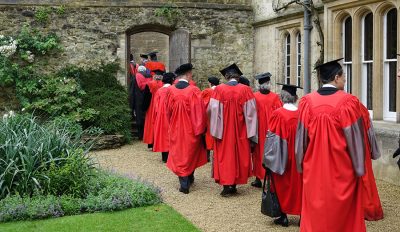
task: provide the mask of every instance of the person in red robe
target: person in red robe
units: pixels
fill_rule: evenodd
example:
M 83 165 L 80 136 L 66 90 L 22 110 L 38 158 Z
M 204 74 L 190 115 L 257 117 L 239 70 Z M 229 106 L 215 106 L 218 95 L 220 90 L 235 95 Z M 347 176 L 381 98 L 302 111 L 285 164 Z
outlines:
M 267 72 L 255 76 L 255 78 L 258 82 L 260 86 L 258 92 L 254 93 L 254 96 L 256 100 L 257 111 L 258 121 L 258 129 L 259 139 L 257 144 L 255 145 L 253 155 L 252 153 L 253 163 L 253 172 L 256 178 L 251 184 L 252 186 L 261 188 L 262 186 L 261 178 L 262 180 L 265 174 L 265 170 L 262 165 L 263 161 L 264 153 L 264 147 L 268 130 L 269 128 L 268 123 L 271 115 L 273 111 L 281 107 L 282 105 L 281 101 L 278 95 L 270 90 L 271 86 L 270 82 L 271 74 Z
M 215 88 L 220 84 L 220 80 L 216 77 L 212 76 L 208 78 L 209 86 L 209 88 L 204 89 L 202 92 L 202 96 L 204 103 L 207 109 L 211 98 L 212 93 L 213 93 Z M 209 126 L 210 128 L 209 121 L 208 119 L 207 122 L 207 132 L 205 138 L 207 153 L 208 162 L 210 159 L 211 150 L 213 150 L 214 139 L 213 138 L 210 133 Z
M 170 72 L 163 74 L 162 81 L 164 85 L 156 92 L 154 99 L 154 139 L 153 152 L 161 152 L 163 162 L 166 163 L 168 158 L 169 148 L 169 123 L 168 118 L 166 112 L 166 97 L 169 89 L 175 79 L 175 74 Z
M 150 57 L 150 60 L 145 63 L 145 67 L 149 70 L 152 76 L 155 74 L 155 70 L 160 70 L 164 72 L 166 71 L 165 65 L 161 62 L 158 61 L 157 54 L 159 52 L 151 52 L 147 55 Z
M 298 119 L 298 110 L 295 104 L 298 98 L 296 93 L 298 86 L 289 85 L 283 84 L 280 96 L 284 104 L 282 108 L 275 110 L 270 117 L 269 124 L 268 138 L 265 142 L 264 160 L 263 163 L 265 167 L 272 171 L 272 176 L 275 190 L 281 208 L 282 214 L 279 218 L 274 220 L 274 224 L 279 224 L 285 227 L 289 225 L 287 214 L 296 215 L 301 215 L 302 189 L 302 177 L 297 171 L 295 157 L 295 142 Z
M 146 115 L 144 128 L 143 141 L 144 143 L 148 144 L 148 148 L 152 148 L 153 147 L 154 137 L 154 97 L 159 88 L 161 88 L 163 84 L 161 80 L 162 80 L 162 76 L 164 72 L 161 70 L 155 70 L 155 75 L 153 76 L 153 80 L 148 83 L 147 84 L 145 88 L 144 95 L 144 99 L 143 108 L 145 112 L 146 110 Z
M 167 163 L 167 167 L 179 177 L 180 186 L 179 191 L 188 195 L 190 186 L 194 181 L 194 173 L 195 169 L 207 163 L 206 150 L 202 142 L 202 138 L 206 130 L 206 120 L 205 107 L 201 95 L 200 89 L 194 86 L 189 85 L 192 75 L 193 64 L 188 63 L 180 66 L 174 71 L 179 80 L 177 84 L 168 88 L 166 100 L 167 117 L 169 122 L 169 154 Z
M 366 145 L 364 139 L 364 127 L 363 112 L 358 98 L 343 91 L 346 79 L 338 59 L 321 65 L 317 67 L 321 81 L 324 85 L 319 90 L 303 97 L 299 104 L 299 120 L 297 132 L 295 149 L 297 168 L 303 176 L 303 192 L 300 231 L 338 231 L 343 232 L 366 231 L 363 204 L 363 186 L 362 177 L 365 173 L 365 158 L 379 158 L 377 157 L 365 157 L 366 151 Z
M 377 188 L 373 171 L 371 158 L 378 157 L 381 155 L 380 149 L 377 142 L 371 119 L 370 118 L 368 110 L 364 105 L 361 105 L 361 109 L 363 110 L 363 119 L 365 131 L 364 132 L 364 138 L 366 146 L 365 174 L 362 178 L 364 192 L 363 195 L 363 200 L 364 216 L 365 220 L 371 221 L 375 221 L 383 219 L 383 211 Z
M 215 138 L 214 151 L 213 177 L 217 183 L 224 186 L 220 196 L 226 197 L 237 193 L 236 184 L 247 184 L 248 179 L 252 174 L 250 147 L 250 141 L 256 144 L 258 140 L 257 125 L 257 118 L 256 101 L 250 87 L 238 83 L 238 79 L 242 73 L 235 63 L 220 71 L 223 76 L 229 81 L 216 87 L 212 95 L 208 108 L 208 113 L 210 120 L 210 133 Z

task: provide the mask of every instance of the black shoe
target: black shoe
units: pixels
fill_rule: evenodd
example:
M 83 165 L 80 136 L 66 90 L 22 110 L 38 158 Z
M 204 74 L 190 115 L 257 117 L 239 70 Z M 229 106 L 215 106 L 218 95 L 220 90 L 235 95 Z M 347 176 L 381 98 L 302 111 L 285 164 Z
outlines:
M 260 179 L 256 178 L 252 183 L 251 181 L 251 186 L 258 188 L 262 188 L 262 183 Z
M 282 225 L 284 227 L 288 227 L 288 219 L 285 213 L 284 215 L 283 215 L 277 219 L 274 220 L 274 223 L 278 225 Z
M 236 185 L 235 187 L 231 186 L 224 186 L 222 192 L 219 194 L 223 197 L 227 197 L 235 194 L 237 193 Z
M 162 161 L 163 163 L 167 163 L 169 153 L 167 152 L 162 152 Z
M 189 189 L 184 188 L 180 187 L 179 190 L 181 192 L 185 194 L 189 194 Z

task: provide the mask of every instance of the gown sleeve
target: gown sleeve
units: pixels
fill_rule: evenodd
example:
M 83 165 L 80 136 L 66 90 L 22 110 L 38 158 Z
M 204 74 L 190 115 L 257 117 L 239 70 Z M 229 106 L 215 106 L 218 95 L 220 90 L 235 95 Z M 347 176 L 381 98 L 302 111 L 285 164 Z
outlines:
M 171 86 L 170 88 L 168 88 L 165 99 L 164 103 L 165 105 L 166 113 L 165 111 L 168 120 L 169 122 L 171 121 L 172 111 L 172 102 L 171 95 L 173 91 Z
M 306 97 L 304 97 L 300 100 L 299 105 L 299 117 L 297 129 L 296 133 L 295 146 L 295 151 L 296 163 L 297 169 L 299 173 L 302 173 L 302 165 L 304 157 L 304 155 L 306 152 L 309 142 L 308 131 L 309 113 L 310 115 L 309 109 L 309 105 Z
M 346 141 L 347 145 L 347 149 L 352 161 L 353 168 L 357 176 L 363 176 L 365 172 L 365 167 L 364 163 L 365 159 L 365 148 L 364 134 L 365 132 L 363 114 L 363 110 L 359 101 L 355 96 L 350 95 L 342 105 L 340 111 L 340 121 L 341 125 Z
M 209 102 L 211 97 L 212 92 L 208 89 L 206 89 L 202 91 L 201 96 L 206 107 L 208 107 Z
M 264 166 L 268 168 L 273 172 L 281 175 L 284 173 L 288 158 L 288 146 L 285 130 L 287 130 L 285 122 L 281 120 L 282 118 L 279 113 L 275 111 L 272 115 L 269 123 L 270 129 L 268 132 L 267 137 L 264 148 L 264 158 L 263 162 Z
M 254 95 L 249 87 L 246 87 L 245 98 L 245 102 L 243 106 L 243 111 L 245 119 L 246 126 L 247 132 L 247 138 L 251 140 L 252 142 L 257 143 L 258 143 L 258 123 L 257 112 L 256 101 Z
M 280 99 L 278 94 L 274 102 L 273 107 L 272 106 L 273 111 L 282 107 L 283 105 L 283 104 Z
M 219 88 L 217 87 L 211 96 L 211 97 L 207 110 L 208 117 L 210 121 L 210 134 L 214 137 L 218 139 L 222 139 L 224 125 L 223 120 L 223 111 L 224 107 L 222 102 L 220 100 Z
M 375 133 L 371 119 L 369 115 L 368 109 L 363 105 L 360 102 L 360 107 L 363 112 L 363 118 L 365 130 L 366 135 L 367 134 L 369 149 L 371 153 L 371 158 L 374 160 L 380 158 L 381 154 L 380 148 L 379 148 Z
M 194 90 L 190 104 L 190 115 L 192 123 L 194 134 L 197 136 L 202 134 L 205 133 L 206 127 L 206 119 L 205 106 L 203 100 L 201 96 L 201 91 L 196 87 L 194 87 Z

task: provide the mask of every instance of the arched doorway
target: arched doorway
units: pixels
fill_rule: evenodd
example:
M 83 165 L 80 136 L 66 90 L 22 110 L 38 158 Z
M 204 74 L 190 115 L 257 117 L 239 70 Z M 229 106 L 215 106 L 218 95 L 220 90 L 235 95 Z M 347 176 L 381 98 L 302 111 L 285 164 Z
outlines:
M 176 29 L 161 25 L 155 24 L 148 24 L 146 25 L 135 26 L 126 30 L 125 47 L 125 70 L 126 80 L 125 82 L 128 87 L 128 91 L 130 85 L 129 68 L 130 54 L 132 53 L 136 62 L 139 62 L 140 53 L 146 53 L 154 51 L 158 52 L 159 61 L 163 62 L 166 66 L 167 71 L 173 71 L 180 65 L 191 61 L 191 52 L 190 35 L 189 31 L 183 28 Z M 140 110 L 141 107 L 135 107 L 135 103 L 130 100 L 130 104 L 132 111 L 132 135 L 141 139 L 143 130 L 144 114 L 143 110 Z M 133 91 L 128 94 L 133 97 Z M 133 111 L 138 110 L 138 113 Z
M 158 24 L 146 24 L 144 25 L 134 26 L 126 30 L 126 50 L 125 54 L 126 74 L 127 78 L 129 75 L 129 70 L 128 66 L 129 58 L 131 51 L 140 51 L 140 49 L 131 49 L 136 45 L 132 43 L 132 37 L 138 37 L 139 39 L 141 33 L 149 33 L 157 36 L 158 39 L 164 40 L 165 36 L 167 36 L 167 46 L 166 53 L 163 57 L 169 71 L 173 71 L 181 64 L 190 62 L 191 58 L 191 37 L 190 33 L 187 29 L 183 28 L 173 28 L 166 26 Z M 150 49 L 148 52 L 156 50 L 163 50 L 163 48 L 155 45 L 155 48 L 151 48 L 151 44 L 150 46 L 146 46 L 146 49 Z M 134 54 L 135 58 L 139 57 L 139 54 Z M 163 42 L 161 40 L 161 45 Z

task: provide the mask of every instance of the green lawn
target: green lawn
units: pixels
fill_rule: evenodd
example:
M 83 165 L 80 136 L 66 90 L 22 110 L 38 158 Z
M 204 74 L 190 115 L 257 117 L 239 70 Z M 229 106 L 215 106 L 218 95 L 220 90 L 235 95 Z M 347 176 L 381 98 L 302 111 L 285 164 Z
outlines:
M 16 222 L 0 224 L 0 232 L 76 232 L 80 231 L 87 232 L 114 232 L 137 231 L 143 232 L 164 231 L 199 231 L 197 228 L 184 218 L 177 212 L 169 206 L 162 204 L 160 204 L 155 206 L 136 208 L 126 210 L 117 212 L 86 214 L 45 220 Z

